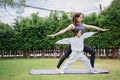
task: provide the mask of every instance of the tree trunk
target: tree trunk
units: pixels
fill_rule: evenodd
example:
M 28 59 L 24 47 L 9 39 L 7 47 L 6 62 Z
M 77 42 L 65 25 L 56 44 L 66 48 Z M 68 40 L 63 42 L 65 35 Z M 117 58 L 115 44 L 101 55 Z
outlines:
M 27 50 L 23 50 L 23 56 L 24 58 L 28 58 L 29 56 L 27 52 Z
M 63 54 L 63 50 L 64 49 L 60 48 L 60 58 Z
M 115 54 L 116 50 L 117 49 L 113 48 L 111 50 L 111 58 L 114 59 L 116 58 L 116 52 Z

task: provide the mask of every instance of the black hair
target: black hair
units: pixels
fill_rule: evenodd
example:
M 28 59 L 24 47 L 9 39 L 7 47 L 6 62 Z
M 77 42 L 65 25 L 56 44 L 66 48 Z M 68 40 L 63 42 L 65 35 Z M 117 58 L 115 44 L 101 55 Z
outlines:
M 82 30 L 78 29 L 75 29 L 74 32 L 74 36 L 76 36 L 76 34 L 80 31 Z

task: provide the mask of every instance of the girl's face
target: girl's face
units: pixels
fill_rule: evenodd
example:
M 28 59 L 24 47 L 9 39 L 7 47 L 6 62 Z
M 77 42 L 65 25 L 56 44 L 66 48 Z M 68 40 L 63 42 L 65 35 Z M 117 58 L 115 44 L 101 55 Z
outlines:
M 83 15 L 79 15 L 81 16 L 77 18 L 77 22 L 80 23 L 81 23 L 83 19 Z
M 81 31 L 80 29 L 76 35 L 78 37 L 82 36 L 81 35 Z

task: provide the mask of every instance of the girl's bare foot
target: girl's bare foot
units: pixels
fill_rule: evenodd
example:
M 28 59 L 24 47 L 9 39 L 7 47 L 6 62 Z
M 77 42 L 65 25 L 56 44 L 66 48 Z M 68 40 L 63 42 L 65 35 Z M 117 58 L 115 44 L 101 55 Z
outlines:
M 94 70 L 96 72 L 97 72 L 95 68 Z

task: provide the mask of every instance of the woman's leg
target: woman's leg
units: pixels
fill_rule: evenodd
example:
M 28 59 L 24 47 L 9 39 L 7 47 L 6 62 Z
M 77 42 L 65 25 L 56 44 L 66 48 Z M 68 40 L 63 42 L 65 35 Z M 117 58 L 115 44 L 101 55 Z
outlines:
M 90 61 L 92 67 L 94 68 L 95 56 L 96 52 L 91 48 L 88 47 L 84 45 L 84 52 L 87 52 L 91 54 Z
M 66 52 L 65 53 L 60 59 L 57 65 L 58 70 L 59 69 L 64 60 L 70 55 L 72 51 L 71 50 L 71 45 L 69 45 Z

